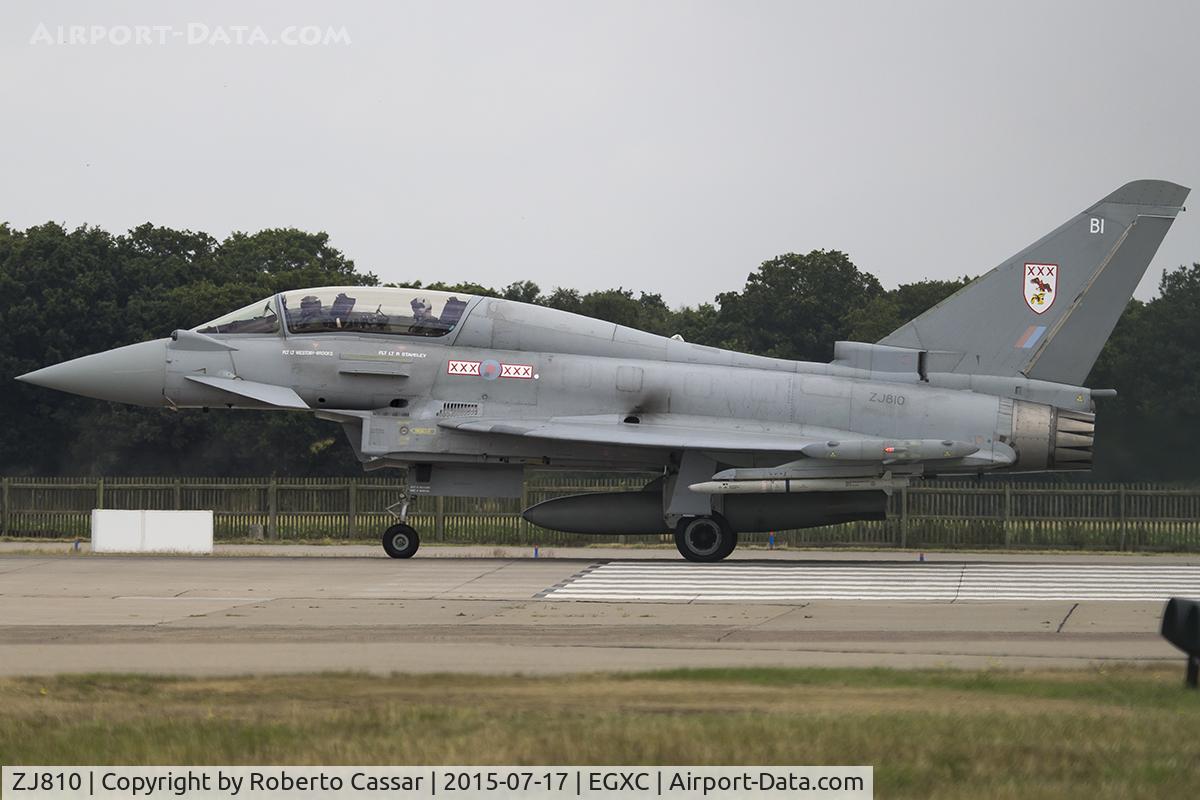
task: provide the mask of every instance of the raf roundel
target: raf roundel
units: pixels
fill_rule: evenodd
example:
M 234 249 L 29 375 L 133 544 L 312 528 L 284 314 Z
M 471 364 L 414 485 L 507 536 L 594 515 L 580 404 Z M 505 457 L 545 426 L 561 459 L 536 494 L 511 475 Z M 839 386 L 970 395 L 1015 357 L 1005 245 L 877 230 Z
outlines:
M 489 359 L 481 362 L 479 369 L 479 375 L 486 380 L 495 380 L 501 376 L 502 366 L 497 360 Z

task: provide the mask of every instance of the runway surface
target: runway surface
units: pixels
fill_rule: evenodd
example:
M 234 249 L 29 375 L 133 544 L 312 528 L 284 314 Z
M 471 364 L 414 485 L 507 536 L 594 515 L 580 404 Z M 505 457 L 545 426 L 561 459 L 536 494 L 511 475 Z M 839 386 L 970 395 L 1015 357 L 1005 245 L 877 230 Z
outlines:
M 1164 598 L 1176 594 L 1200 596 L 1200 560 L 1194 557 L 1000 556 L 939 554 L 920 564 L 911 553 L 740 554 L 740 560 L 706 566 L 659 558 L 658 551 L 615 559 L 610 552 L 559 551 L 557 558 L 459 557 L 447 547 L 404 563 L 334 548 L 307 548 L 307 555 L 337 552 L 341 557 L 122 557 L 75 555 L 0 555 L 0 675 L 104 671 L 192 674 L 227 674 L 311 671 L 550 673 L 706 666 L 823 666 L 1075 667 L 1104 662 L 1183 662 L 1157 634 Z
M 935 602 L 1045 600 L 1164 601 L 1175 595 L 1200 596 L 1200 566 L 1162 565 L 1044 564 L 922 564 L 717 564 L 613 562 L 593 565 L 561 584 L 538 595 L 550 600 L 791 602 L 821 600 L 920 601 Z

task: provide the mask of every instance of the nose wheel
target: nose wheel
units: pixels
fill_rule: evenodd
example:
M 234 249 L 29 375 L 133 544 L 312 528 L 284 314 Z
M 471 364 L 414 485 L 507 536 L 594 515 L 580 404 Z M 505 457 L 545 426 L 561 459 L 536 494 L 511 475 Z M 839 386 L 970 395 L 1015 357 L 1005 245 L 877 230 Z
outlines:
M 737 545 L 737 534 L 722 515 L 714 514 L 709 516 L 686 517 L 680 520 L 675 529 L 675 542 L 680 554 L 687 560 L 697 562 L 714 562 L 722 560 L 731 554 Z
M 404 523 L 397 523 L 388 528 L 382 536 L 382 546 L 389 557 L 402 559 L 411 558 L 417 551 L 419 547 L 419 535 L 415 529 Z

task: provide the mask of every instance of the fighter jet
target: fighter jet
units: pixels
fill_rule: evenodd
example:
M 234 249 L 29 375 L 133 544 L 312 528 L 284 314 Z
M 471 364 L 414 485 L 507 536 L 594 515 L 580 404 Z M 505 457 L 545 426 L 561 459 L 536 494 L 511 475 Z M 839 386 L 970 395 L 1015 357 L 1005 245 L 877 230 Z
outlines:
M 192 329 L 37 370 L 18 380 L 93 398 L 174 409 L 251 409 L 310 413 L 341 424 L 365 470 L 407 468 L 409 493 L 519 498 L 526 467 L 658 472 L 640 492 L 576 494 L 526 508 L 525 519 L 546 528 L 586 534 L 670 534 L 683 558 L 701 562 L 725 559 L 743 534 L 884 518 L 888 493 L 919 479 L 945 475 L 1090 469 L 1097 398 L 1115 395 L 1114 389 L 1088 389 L 1082 383 L 1190 191 L 1166 181 L 1138 180 L 1118 189 L 877 343 L 836 342 L 831 363 L 796 362 L 702 346 L 544 307 L 485 297 L 407 288 L 327 287 L 281 292 Z M 407 523 L 407 495 L 391 508 L 398 519 L 381 537 L 388 556 L 408 559 L 419 549 L 419 534 Z

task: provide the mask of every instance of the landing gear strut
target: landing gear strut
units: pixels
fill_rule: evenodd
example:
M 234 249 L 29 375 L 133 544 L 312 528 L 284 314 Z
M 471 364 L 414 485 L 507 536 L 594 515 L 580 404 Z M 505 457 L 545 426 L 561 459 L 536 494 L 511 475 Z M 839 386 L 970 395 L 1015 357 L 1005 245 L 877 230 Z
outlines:
M 678 551 L 686 560 L 698 562 L 714 562 L 722 560 L 732 553 L 737 544 L 737 534 L 722 515 L 715 514 L 704 516 L 683 517 L 678 523 L 675 530 L 675 541 Z
M 418 532 L 406 522 L 409 500 L 407 494 L 400 502 L 385 509 L 399 521 L 389 527 L 382 536 L 382 546 L 389 557 L 405 559 L 410 558 L 418 551 L 420 541 Z M 395 510 L 398 505 L 399 511 Z

